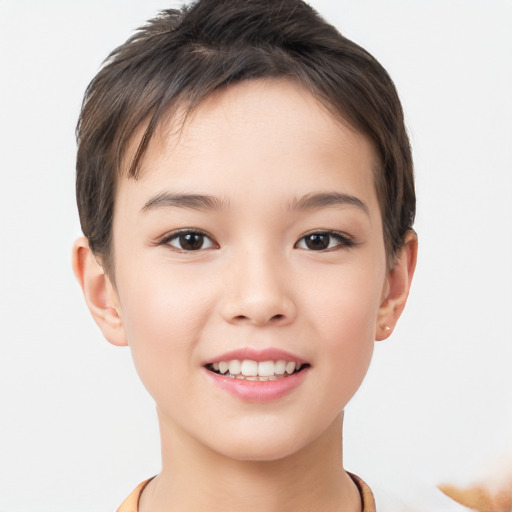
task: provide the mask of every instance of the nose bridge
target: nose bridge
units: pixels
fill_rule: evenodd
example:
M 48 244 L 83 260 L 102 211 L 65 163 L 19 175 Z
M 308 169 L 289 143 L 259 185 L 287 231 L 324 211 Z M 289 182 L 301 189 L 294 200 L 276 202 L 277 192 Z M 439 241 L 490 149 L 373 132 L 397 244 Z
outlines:
M 295 317 L 295 306 L 290 287 L 287 282 L 287 267 L 285 257 L 277 251 L 251 244 L 234 253 L 230 262 L 229 279 L 224 306 L 224 314 L 227 321 L 234 322 L 239 322 L 263 325 L 269 322 L 277 322 L 281 324 L 289 322 Z

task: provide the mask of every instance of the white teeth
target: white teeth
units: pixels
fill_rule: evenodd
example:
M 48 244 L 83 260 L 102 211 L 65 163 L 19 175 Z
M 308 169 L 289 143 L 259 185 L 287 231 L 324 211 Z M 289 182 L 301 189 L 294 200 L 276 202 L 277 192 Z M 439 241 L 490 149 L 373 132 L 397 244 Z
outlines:
M 258 375 L 261 377 L 267 377 L 275 374 L 275 370 L 274 368 L 275 366 L 273 361 L 264 361 L 266 362 L 262 362 L 258 363 Z
M 257 376 L 258 374 L 258 364 L 256 361 L 250 360 L 243 360 L 241 364 L 241 374 L 247 377 L 252 376 Z
M 285 373 L 286 367 L 286 361 L 282 360 L 278 360 L 275 364 L 275 374 L 278 375 L 282 375 Z
M 228 377 L 256 381 L 271 381 L 286 377 L 301 369 L 305 365 L 291 361 L 280 360 L 274 361 L 271 360 L 259 362 L 252 360 L 231 360 L 229 361 L 221 361 L 212 363 L 211 368 L 216 371 Z
M 237 375 L 241 373 L 241 362 L 238 360 L 233 360 L 229 362 L 229 373 L 233 375 Z
M 295 366 L 296 366 L 295 362 L 288 362 L 286 365 L 286 371 L 288 374 L 292 374 L 295 370 Z

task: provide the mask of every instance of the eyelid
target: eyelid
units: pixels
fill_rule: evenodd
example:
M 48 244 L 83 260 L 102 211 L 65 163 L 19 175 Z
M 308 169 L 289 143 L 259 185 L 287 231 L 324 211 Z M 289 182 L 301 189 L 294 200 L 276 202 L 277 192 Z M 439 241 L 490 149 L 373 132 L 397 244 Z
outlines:
M 351 236 L 346 233 L 334 230 L 320 230 L 311 231 L 302 235 L 300 239 L 296 242 L 295 247 L 301 249 L 313 252 L 326 252 L 340 248 L 349 248 L 358 244 Z M 316 250 L 310 249 L 307 247 L 298 247 L 299 243 L 303 241 L 306 238 L 312 235 L 327 235 L 335 239 L 339 242 L 333 247 L 329 247 L 325 249 Z
M 171 249 L 178 252 L 189 253 L 202 251 L 214 248 L 219 248 L 219 244 L 215 240 L 213 236 L 203 230 L 195 228 L 181 228 L 165 235 L 157 241 L 155 245 L 166 245 Z M 308 232 L 301 236 L 293 247 L 313 252 L 325 252 L 342 248 L 349 248 L 358 244 L 348 233 L 332 230 L 328 230 L 316 229 Z M 170 244 L 170 242 L 178 238 L 184 234 L 197 234 L 202 236 L 211 242 L 211 246 L 194 250 L 189 250 L 181 249 Z M 335 246 L 324 249 L 314 250 L 307 247 L 299 247 L 299 245 L 306 238 L 312 235 L 324 235 L 332 237 L 338 242 Z
M 205 231 L 195 228 L 181 228 L 164 235 L 155 245 L 166 245 L 172 250 L 183 253 L 189 253 L 198 252 L 215 248 L 219 248 L 219 244 L 215 241 L 214 237 Z M 195 250 L 189 250 L 181 249 L 170 244 L 170 242 L 176 239 L 180 236 L 186 234 L 197 234 L 202 236 L 207 239 L 211 242 L 212 246 Z

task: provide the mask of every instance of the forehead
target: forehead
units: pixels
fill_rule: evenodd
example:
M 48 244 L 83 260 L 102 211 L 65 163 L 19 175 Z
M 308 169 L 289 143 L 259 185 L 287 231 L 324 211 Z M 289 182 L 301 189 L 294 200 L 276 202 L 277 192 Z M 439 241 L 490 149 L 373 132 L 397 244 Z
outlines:
M 162 121 L 152 138 L 141 164 L 139 179 L 126 178 L 126 172 L 121 173 L 118 192 L 142 197 L 165 186 L 180 192 L 196 191 L 223 194 L 249 187 L 269 197 L 281 194 L 286 191 L 293 195 L 304 193 L 308 189 L 343 185 L 346 193 L 364 190 L 371 196 L 375 196 L 373 172 L 378 162 L 373 145 L 362 135 L 334 115 L 308 91 L 294 82 L 282 79 L 241 81 L 210 95 L 191 112 L 178 111 Z M 132 139 L 127 155 L 129 160 L 135 152 L 143 133 L 143 126 Z

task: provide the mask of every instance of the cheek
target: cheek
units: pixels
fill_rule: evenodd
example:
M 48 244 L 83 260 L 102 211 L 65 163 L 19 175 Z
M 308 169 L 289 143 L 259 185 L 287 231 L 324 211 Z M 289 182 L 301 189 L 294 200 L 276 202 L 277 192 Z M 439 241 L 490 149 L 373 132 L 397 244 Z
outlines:
M 120 292 L 123 323 L 136 368 L 144 384 L 153 395 L 155 382 L 166 382 L 174 388 L 185 384 L 191 368 L 199 363 L 193 357 L 195 347 L 200 337 L 203 326 L 202 322 L 208 317 L 210 300 L 207 287 L 201 286 L 197 281 L 175 272 L 172 276 L 165 272 L 139 272 L 132 274 L 136 277 L 128 281 L 124 279 L 125 286 Z
M 385 270 L 384 264 L 372 267 L 365 266 L 363 261 L 360 265 L 352 265 L 345 268 L 336 268 L 317 279 L 314 294 L 304 288 L 301 294 L 304 311 L 314 312 L 315 322 L 319 329 L 324 330 L 328 339 L 343 341 L 349 343 L 370 338 L 373 343 L 377 318 L 382 298 L 382 291 L 384 286 Z M 305 283 L 311 280 L 304 280 Z
M 345 273 L 339 270 L 323 282 L 322 292 L 310 297 L 309 302 L 304 308 L 317 314 L 309 321 L 314 324 L 318 341 L 315 357 L 319 362 L 319 370 L 327 388 L 335 390 L 331 398 L 331 406 L 343 408 L 362 382 L 370 363 L 374 347 L 377 319 L 381 302 L 382 286 L 384 279 L 384 271 L 379 268 L 369 272 L 367 267 L 364 272 L 351 267 L 350 272 Z
M 357 388 L 365 375 L 373 353 L 375 334 L 376 313 L 377 309 L 367 298 L 361 296 L 359 302 L 357 297 L 352 296 L 350 300 L 341 300 L 333 305 L 330 317 L 325 319 L 323 326 L 324 332 L 325 345 L 322 347 L 330 357 L 330 361 L 332 373 L 331 377 L 341 384 L 345 383 L 350 388 Z M 349 396 L 354 391 L 349 389 Z

